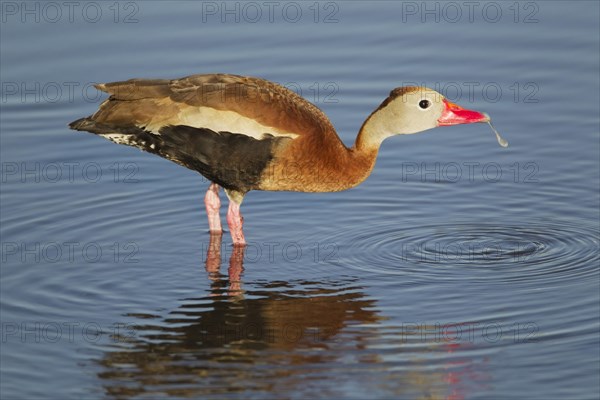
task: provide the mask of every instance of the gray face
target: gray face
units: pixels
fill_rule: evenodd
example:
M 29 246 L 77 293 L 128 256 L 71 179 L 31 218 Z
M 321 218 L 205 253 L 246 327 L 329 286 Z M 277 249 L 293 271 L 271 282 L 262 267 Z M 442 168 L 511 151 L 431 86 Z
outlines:
M 439 93 L 433 90 L 425 88 L 416 88 L 418 89 L 406 92 L 392 100 L 387 107 L 389 113 L 387 118 L 393 126 L 389 126 L 390 134 L 412 134 L 434 128 L 438 126 L 438 120 L 441 116 L 445 106 L 443 102 L 444 97 Z

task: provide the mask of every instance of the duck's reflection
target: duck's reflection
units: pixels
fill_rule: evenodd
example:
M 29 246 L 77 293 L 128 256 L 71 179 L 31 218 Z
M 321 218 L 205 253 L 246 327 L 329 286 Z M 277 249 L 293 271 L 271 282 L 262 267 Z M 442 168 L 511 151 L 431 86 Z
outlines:
M 405 350 L 395 331 L 380 326 L 382 321 L 375 301 L 367 297 L 356 279 L 350 277 L 316 281 L 277 281 L 251 282 L 245 290 L 241 283 L 245 248 L 233 248 L 226 276 L 220 273 L 222 259 L 220 234 L 211 237 L 206 257 L 205 268 L 212 282 L 209 296 L 185 299 L 180 307 L 165 318 L 147 316 L 149 323 L 144 325 L 136 324 L 134 337 L 117 343 L 117 350 L 107 353 L 100 362 L 104 370 L 99 374 L 109 395 L 120 398 L 141 396 L 158 397 L 222 397 L 237 392 L 264 397 L 295 393 L 302 397 L 333 397 L 354 392 L 368 394 L 374 390 L 389 396 L 401 397 L 416 393 L 425 394 L 430 398 L 443 398 L 454 392 L 454 398 L 462 398 L 462 393 L 453 389 L 447 373 L 440 371 L 399 371 L 386 367 L 390 362 L 398 366 L 398 357 L 411 364 L 419 351 L 413 347 L 411 356 L 401 355 Z M 339 387 L 341 382 L 348 387 Z
M 208 248 L 205 265 L 209 277 L 212 281 L 210 295 L 203 297 L 185 299 L 180 307 L 162 320 L 148 315 L 152 322 L 145 325 L 135 324 L 135 336 L 125 343 L 120 339 L 117 351 L 107 353 L 100 363 L 105 367 L 100 377 L 112 383 L 105 386 L 109 394 L 119 397 L 140 395 L 191 396 L 234 392 L 240 390 L 269 390 L 282 376 L 293 377 L 288 383 L 302 384 L 301 366 L 325 364 L 333 361 L 346 351 L 350 357 L 352 352 L 364 347 L 368 329 L 357 329 L 358 325 L 373 324 L 380 320 L 373 300 L 367 298 L 354 278 L 326 281 L 277 281 L 253 282 L 251 290 L 242 292 L 241 277 L 243 271 L 244 247 L 234 248 L 229 259 L 227 275 L 220 274 L 222 260 L 220 235 L 212 235 Z M 335 348 L 341 351 L 323 351 Z
M 213 294 L 221 293 L 221 287 L 224 282 L 221 278 L 220 271 L 223 254 L 222 253 L 222 233 L 219 234 L 211 233 L 205 262 L 206 270 L 210 279 L 213 281 Z M 244 246 L 234 246 L 229 259 L 228 278 L 228 295 L 233 296 L 241 294 L 241 277 L 243 270 L 243 263 L 246 247 Z

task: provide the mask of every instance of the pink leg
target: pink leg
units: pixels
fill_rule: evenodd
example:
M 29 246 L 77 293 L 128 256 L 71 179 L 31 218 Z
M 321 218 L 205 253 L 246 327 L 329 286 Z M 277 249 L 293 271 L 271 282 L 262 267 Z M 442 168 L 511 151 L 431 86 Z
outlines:
M 246 243 L 243 232 L 242 228 L 243 222 L 243 218 L 240 212 L 240 204 L 234 201 L 230 200 L 228 209 L 227 218 L 228 225 L 230 229 L 233 242 L 234 245 L 240 245 L 244 246 Z
M 209 231 L 212 233 L 221 233 L 223 232 L 220 219 L 219 211 L 221 203 L 219 197 L 219 186 L 213 182 L 209 187 L 206 193 L 205 198 L 205 203 L 209 226 Z

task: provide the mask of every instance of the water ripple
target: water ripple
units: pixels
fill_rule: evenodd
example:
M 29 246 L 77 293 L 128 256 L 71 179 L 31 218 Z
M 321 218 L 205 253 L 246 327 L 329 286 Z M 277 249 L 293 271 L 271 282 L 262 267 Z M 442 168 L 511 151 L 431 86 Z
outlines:
M 598 272 L 599 229 L 583 222 L 578 224 L 563 222 L 533 221 L 520 223 L 502 224 L 479 222 L 467 222 L 421 225 L 417 224 L 401 226 L 389 223 L 368 228 L 355 238 L 335 237 L 335 241 L 351 243 L 341 260 L 352 268 L 396 275 L 406 275 L 409 281 L 461 281 L 495 283 L 509 283 L 530 282 L 534 279 L 537 283 L 568 282 L 580 282 Z

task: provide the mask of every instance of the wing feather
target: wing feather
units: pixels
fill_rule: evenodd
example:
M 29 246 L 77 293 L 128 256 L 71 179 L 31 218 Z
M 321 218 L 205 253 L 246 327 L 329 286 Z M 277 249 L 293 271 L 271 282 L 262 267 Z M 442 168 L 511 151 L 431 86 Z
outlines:
M 110 98 L 101 105 L 100 109 L 92 118 L 102 123 L 117 124 L 134 124 L 157 133 L 163 125 L 185 125 L 217 131 L 233 131 L 257 138 L 265 134 L 292 137 L 307 135 L 327 135 L 335 132 L 327 116 L 317 107 L 292 91 L 280 85 L 262 79 L 224 74 L 210 74 L 206 75 L 195 75 L 175 80 L 139 79 L 97 85 L 97 88 L 110 94 Z

